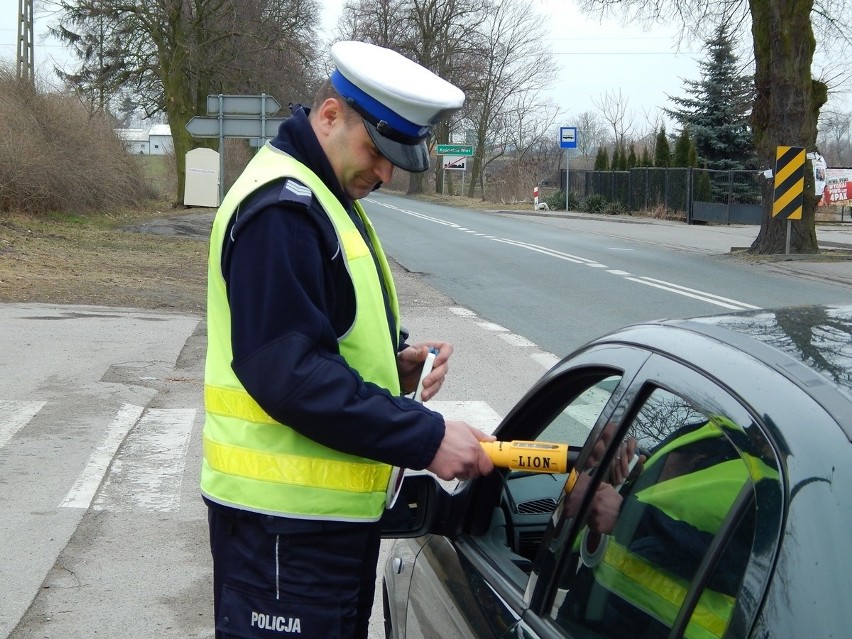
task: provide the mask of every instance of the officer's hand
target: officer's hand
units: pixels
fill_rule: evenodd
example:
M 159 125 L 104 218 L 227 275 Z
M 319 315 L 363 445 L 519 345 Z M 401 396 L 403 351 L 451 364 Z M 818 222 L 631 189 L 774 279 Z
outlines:
M 427 356 L 429 347 L 437 349 L 438 353 L 434 361 L 432 370 L 424 380 L 421 400 L 425 402 L 434 397 L 441 387 L 448 372 L 448 360 L 453 352 L 453 346 L 446 342 L 427 342 L 409 346 L 397 354 L 397 363 L 401 387 L 405 393 L 410 393 L 416 390 L 423 364 Z
M 601 482 L 598 487 L 589 509 L 586 522 L 590 529 L 602 534 L 609 534 L 613 531 L 619 515 L 620 509 L 623 499 L 619 493 L 609 484 Z
M 445 434 L 432 462 L 427 469 L 442 479 L 447 480 L 457 479 L 466 480 L 490 473 L 493 469 L 493 464 L 480 445 L 479 441 L 495 441 L 495 436 L 488 435 L 464 422 L 460 421 L 446 421 L 445 426 Z

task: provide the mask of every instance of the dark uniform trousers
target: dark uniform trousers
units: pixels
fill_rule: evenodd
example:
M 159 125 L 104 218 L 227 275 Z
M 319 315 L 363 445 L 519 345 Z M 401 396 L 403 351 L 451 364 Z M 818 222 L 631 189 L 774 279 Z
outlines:
M 242 638 L 247 639 L 298 637 L 305 639 L 367 639 L 368 623 L 373 603 L 380 538 L 378 524 L 304 520 L 275 517 L 211 506 L 209 510 L 210 537 L 214 568 L 214 600 L 216 639 Z

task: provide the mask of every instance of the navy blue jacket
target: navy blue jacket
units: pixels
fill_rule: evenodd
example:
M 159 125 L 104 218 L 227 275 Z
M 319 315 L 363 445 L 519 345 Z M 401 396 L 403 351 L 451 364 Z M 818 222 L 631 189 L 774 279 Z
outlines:
M 283 179 L 261 188 L 243 202 L 233 220 L 222 254 L 222 270 L 227 287 L 232 321 L 233 370 L 248 392 L 269 415 L 317 442 L 341 451 L 412 469 L 421 469 L 430 464 L 444 435 L 444 418 L 409 398 L 396 396 L 371 383 L 367 383 L 340 357 L 337 340 L 352 323 L 354 315 L 354 293 L 331 222 L 314 199 L 283 188 Z M 296 106 L 292 116 L 282 124 L 272 144 L 311 168 L 328 186 L 358 225 L 362 227 L 339 183 L 309 123 L 305 109 Z M 395 348 L 405 347 L 398 335 L 382 334 L 374 339 L 393 339 Z

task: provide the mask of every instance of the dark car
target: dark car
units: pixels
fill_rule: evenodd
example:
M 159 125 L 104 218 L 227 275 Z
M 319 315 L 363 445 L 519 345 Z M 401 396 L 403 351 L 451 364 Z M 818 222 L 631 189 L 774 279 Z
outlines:
M 852 306 L 794 308 L 633 325 L 591 342 L 557 364 L 528 392 L 494 432 L 500 441 L 529 440 L 570 444 L 570 472 L 556 474 L 500 469 L 485 477 L 459 483 L 450 494 L 431 474 L 407 475 L 398 504 L 384 518 L 384 536 L 395 539 L 382 581 L 387 636 L 400 638 L 503 637 L 711 638 L 716 637 L 816 638 L 852 636 L 852 605 L 847 594 L 852 572 Z M 627 457 L 637 460 L 627 476 Z

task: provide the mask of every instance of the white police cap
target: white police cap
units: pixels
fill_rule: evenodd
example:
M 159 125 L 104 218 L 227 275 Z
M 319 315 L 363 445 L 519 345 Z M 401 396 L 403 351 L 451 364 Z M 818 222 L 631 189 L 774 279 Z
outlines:
M 331 52 L 336 68 L 331 77 L 331 82 L 336 91 L 361 115 L 370 136 L 379 151 L 396 166 L 411 172 L 422 172 L 429 168 L 427 141 L 433 125 L 463 105 L 465 96 L 462 91 L 425 68 L 394 51 L 364 42 L 344 41 L 332 45 Z

